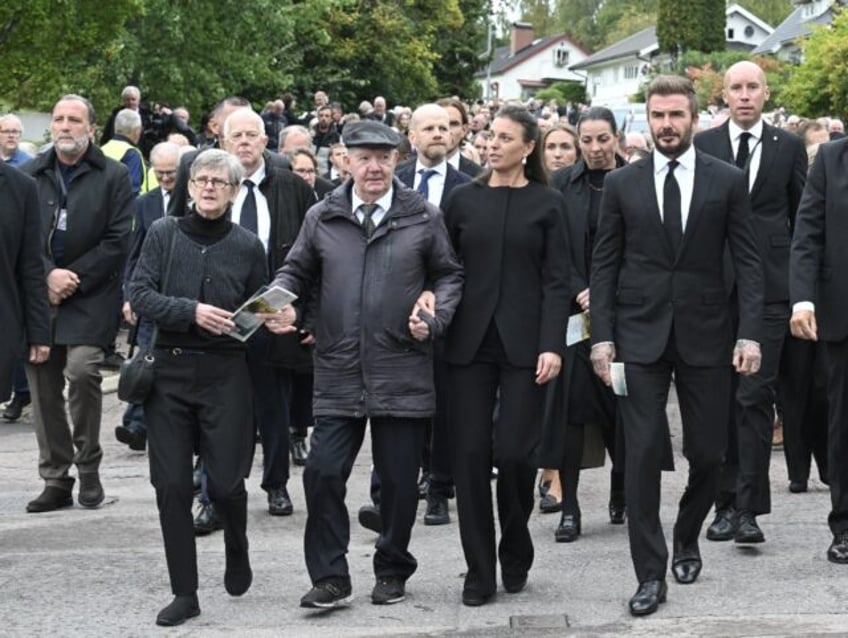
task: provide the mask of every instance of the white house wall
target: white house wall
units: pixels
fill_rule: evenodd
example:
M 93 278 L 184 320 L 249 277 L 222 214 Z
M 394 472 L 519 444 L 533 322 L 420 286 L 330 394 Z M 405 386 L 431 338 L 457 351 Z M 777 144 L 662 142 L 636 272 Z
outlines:
M 501 75 L 493 75 L 491 80 L 499 83 L 499 98 L 504 99 L 522 99 L 522 87 L 518 80 L 539 81 L 546 78 L 555 78 L 559 80 L 576 81 L 583 82 L 584 76 L 571 71 L 566 67 L 559 67 L 554 64 L 554 52 L 561 45 L 557 44 L 545 49 L 529 59 L 509 69 Z M 569 54 L 569 64 L 576 64 L 587 57 L 584 53 L 566 43 Z

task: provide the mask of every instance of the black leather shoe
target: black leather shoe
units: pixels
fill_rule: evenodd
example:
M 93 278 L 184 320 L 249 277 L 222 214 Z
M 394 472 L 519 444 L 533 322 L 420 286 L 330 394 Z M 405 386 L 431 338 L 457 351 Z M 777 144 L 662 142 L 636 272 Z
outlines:
M 40 495 L 35 499 L 29 502 L 26 507 L 26 511 L 30 513 L 42 513 L 73 506 L 73 501 L 71 489 L 65 489 L 54 486 L 46 486 Z
M 144 451 L 146 447 L 146 433 L 139 431 L 130 429 L 122 425 L 115 427 L 115 436 L 118 441 L 127 445 L 132 451 Z
M 296 437 L 291 440 L 290 446 L 291 458 L 293 464 L 297 466 L 305 466 L 308 453 L 307 447 L 305 439 L 300 437 Z
M 563 514 L 560 521 L 559 525 L 555 531 L 555 542 L 575 542 L 581 533 L 581 518 L 579 513 L 577 514 Z
M 848 531 L 844 531 L 835 535 L 831 544 L 827 551 L 827 557 L 830 562 L 841 564 L 848 564 Z
M 702 562 L 700 558 L 683 558 L 673 561 L 672 570 L 675 580 L 681 584 L 692 584 L 697 580 L 702 568 Z
M 739 523 L 734 537 L 734 541 L 739 544 L 750 544 L 763 543 L 765 540 L 764 535 L 758 525 L 754 514 L 749 511 L 742 511 L 739 516 Z
M 562 502 L 557 500 L 552 494 L 547 493 L 540 499 L 539 508 L 541 513 L 554 513 L 562 511 Z
M 502 581 L 506 592 L 512 594 L 518 593 L 522 591 L 526 585 L 528 578 L 527 572 L 515 573 L 510 573 L 504 572 L 502 575 Z
M 371 596 L 372 604 L 379 605 L 388 605 L 398 603 L 405 600 L 405 584 L 402 579 L 393 577 L 385 577 L 378 579 L 372 591 Z
M 610 523 L 614 525 L 622 525 L 625 523 L 626 513 L 626 505 L 622 502 L 618 502 L 610 501 L 608 508 Z
M 659 604 L 666 602 L 667 592 L 667 586 L 665 580 L 650 580 L 640 584 L 636 594 L 630 599 L 629 604 L 630 613 L 635 616 L 642 616 L 651 614 L 657 611 Z
M 105 500 L 105 494 L 97 472 L 90 472 L 88 473 L 80 473 L 79 478 L 79 484 L 78 501 L 80 505 L 89 508 L 96 508 Z
M 287 516 L 293 514 L 293 505 L 287 491 L 286 487 L 282 487 L 273 489 L 268 492 L 268 510 L 270 515 L 275 516 Z
M 448 499 L 441 496 L 427 496 L 427 508 L 424 517 L 424 525 L 442 525 L 450 523 L 450 518 L 448 506 Z
M 201 508 L 194 520 L 194 532 L 196 536 L 202 536 L 207 535 L 222 529 L 222 524 L 215 511 L 214 505 L 210 503 L 207 505 L 201 505 Z
M 790 493 L 804 493 L 808 491 L 808 481 L 790 481 L 789 488 Z
M 382 533 L 382 520 L 379 509 L 378 507 L 372 504 L 366 504 L 361 507 L 358 512 L 358 520 L 360 525 L 378 534 Z
M 463 605 L 473 607 L 481 606 L 489 602 L 495 594 L 492 593 L 488 594 L 484 594 L 471 590 L 463 590 L 462 595 L 462 601 Z
M 12 422 L 17 421 L 21 417 L 23 409 L 31 403 L 31 399 L 30 395 L 15 394 L 10 402 L 6 404 L 5 408 L 2 414 L 3 419 Z
M 160 611 L 156 619 L 156 624 L 160 626 L 177 626 L 189 619 L 197 616 L 201 613 L 196 593 L 189 595 L 175 596 L 174 600 L 167 606 Z
M 726 541 L 734 539 L 738 525 L 737 513 L 733 507 L 719 509 L 716 512 L 715 518 L 707 530 L 706 535 L 707 539 L 713 541 Z

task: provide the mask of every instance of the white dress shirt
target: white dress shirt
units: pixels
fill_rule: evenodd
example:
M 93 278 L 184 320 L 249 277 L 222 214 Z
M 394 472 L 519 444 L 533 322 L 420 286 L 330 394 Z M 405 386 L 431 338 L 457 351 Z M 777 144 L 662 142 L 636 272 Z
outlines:
M 440 206 L 445 184 L 447 171 L 447 161 L 444 160 L 440 163 L 431 167 L 426 167 L 417 159 L 415 166 L 415 171 L 413 189 L 417 190 L 421 182 L 422 177 L 421 171 L 430 169 L 436 171 L 430 177 L 427 183 L 428 189 L 428 201 L 438 207 Z
M 231 221 L 235 224 L 240 224 L 241 209 L 246 198 L 248 190 L 244 183 L 245 180 L 250 179 L 254 185 L 253 189 L 256 201 L 257 209 L 257 220 L 258 236 L 262 243 L 267 255 L 269 242 L 271 221 L 267 200 L 258 187 L 261 182 L 265 179 L 266 173 L 264 160 L 258 169 L 252 174 L 243 178 L 240 185 L 239 191 L 233 204 Z
M 752 135 L 748 140 L 749 151 L 748 172 L 748 180 L 749 192 L 751 191 L 757 176 L 761 161 L 762 138 L 763 132 L 763 123 L 761 118 L 756 124 L 746 131 L 737 125 L 731 120 L 728 121 L 730 139 L 734 160 L 737 156 L 740 142 L 740 137 L 743 132 L 747 132 Z
M 676 158 L 678 164 L 673 173 L 678 183 L 681 196 L 681 218 L 682 228 L 685 233 L 694 186 L 696 156 L 694 147 L 690 146 L 682 155 Z M 653 155 L 655 188 L 661 219 L 663 215 L 664 193 L 664 185 L 670 159 L 655 149 Z
M 375 202 L 376 206 L 371 216 L 375 228 L 380 225 L 387 212 L 391 206 L 393 195 L 393 189 L 391 186 L 386 194 L 385 194 Z M 361 225 L 364 219 L 364 215 L 359 207 L 365 203 L 356 193 L 354 188 L 351 189 L 352 206 L 352 211 Z

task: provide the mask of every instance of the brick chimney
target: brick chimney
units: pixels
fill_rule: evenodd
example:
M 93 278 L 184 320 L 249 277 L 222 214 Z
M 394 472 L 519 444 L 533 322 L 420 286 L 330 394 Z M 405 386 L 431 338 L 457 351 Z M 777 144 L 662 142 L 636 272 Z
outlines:
M 529 23 L 525 22 L 513 22 L 511 29 L 510 56 L 530 45 L 535 39 L 533 26 Z

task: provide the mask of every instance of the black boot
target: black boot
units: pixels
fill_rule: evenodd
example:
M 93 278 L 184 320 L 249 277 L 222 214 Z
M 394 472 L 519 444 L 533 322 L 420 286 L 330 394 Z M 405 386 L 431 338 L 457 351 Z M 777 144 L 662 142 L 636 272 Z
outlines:
M 182 624 L 187 620 L 200 615 L 200 609 L 198 599 L 196 593 L 189 595 L 181 595 L 175 596 L 174 600 L 167 606 L 160 611 L 156 619 L 156 624 L 160 626 L 174 626 Z

